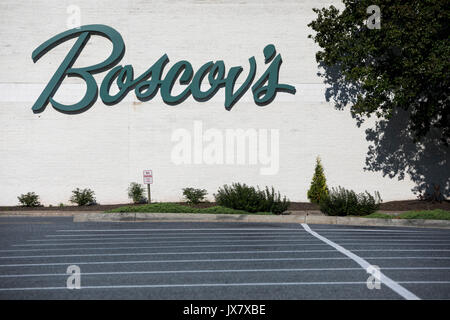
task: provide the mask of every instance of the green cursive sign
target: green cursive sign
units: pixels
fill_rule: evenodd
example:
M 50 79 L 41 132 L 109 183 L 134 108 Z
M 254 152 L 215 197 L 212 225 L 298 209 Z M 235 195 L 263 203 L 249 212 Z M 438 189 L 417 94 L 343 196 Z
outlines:
M 141 101 L 147 101 L 153 98 L 159 90 L 164 103 L 171 105 L 179 104 L 191 95 L 197 101 L 208 101 L 220 88 L 225 87 L 225 109 L 230 110 L 249 88 L 255 78 L 256 70 L 256 62 L 254 57 L 249 58 L 250 69 L 243 83 L 236 89 L 235 84 L 243 69 L 241 66 L 231 67 L 226 76 L 225 65 L 223 61 L 209 61 L 203 65 L 194 73 L 192 66 L 189 62 L 184 60 L 176 63 L 171 67 L 163 80 L 162 75 L 164 68 L 169 61 L 166 53 L 140 76 L 135 79 L 132 65 L 116 66 L 125 54 L 125 46 L 122 36 L 114 29 L 105 25 L 87 25 L 73 29 L 61 33 L 49 39 L 33 51 L 32 58 L 34 62 L 56 46 L 72 38 L 78 38 L 32 107 L 33 113 L 43 112 L 49 101 L 56 110 L 66 113 L 80 113 L 86 111 L 96 102 L 98 95 L 98 87 L 93 75 L 109 69 L 100 86 L 100 96 L 103 102 L 108 105 L 114 105 L 121 101 L 129 91 L 134 90 L 137 98 Z M 264 49 L 265 64 L 271 63 L 263 74 L 252 86 L 253 97 L 256 104 L 262 106 L 266 105 L 273 101 L 278 92 L 286 92 L 294 95 L 296 91 L 294 86 L 279 83 L 279 72 L 282 61 L 280 54 L 276 55 L 275 45 L 269 44 Z M 88 67 L 74 68 L 72 66 L 89 40 L 91 35 L 97 35 L 107 38 L 112 42 L 113 48 L 109 57 L 102 62 Z M 55 101 L 53 97 L 66 76 L 71 77 L 79 77 L 85 81 L 87 88 L 84 97 L 75 104 L 67 105 Z M 186 86 L 182 93 L 172 95 L 172 89 L 177 81 L 181 84 Z M 209 85 L 207 91 L 202 91 L 201 86 L 207 77 Z M 115 81 L 119 91 L 115 94 L 111 94 L 110 89 Z

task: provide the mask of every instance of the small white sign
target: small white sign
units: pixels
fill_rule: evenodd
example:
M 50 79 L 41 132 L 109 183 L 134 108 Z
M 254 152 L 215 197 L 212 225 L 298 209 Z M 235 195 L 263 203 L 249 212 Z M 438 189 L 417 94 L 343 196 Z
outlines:
M 144 170 L 143 173 L 143 183 L 146 184 L 152 184 L 153 182 L 152 170 Z

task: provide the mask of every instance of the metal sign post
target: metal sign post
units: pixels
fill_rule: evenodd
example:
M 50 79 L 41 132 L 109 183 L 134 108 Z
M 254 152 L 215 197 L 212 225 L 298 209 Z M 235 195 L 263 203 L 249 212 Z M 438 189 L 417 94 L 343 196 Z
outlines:
M 143 173 L 143 180 L 144 184 L 147 184 L 148 198 L 148 204 L 152 203 L 151 202 L 151 193 L 150 184 L 154 183 L 153 182 L 153 179 L 152 170 L 144 170 Z

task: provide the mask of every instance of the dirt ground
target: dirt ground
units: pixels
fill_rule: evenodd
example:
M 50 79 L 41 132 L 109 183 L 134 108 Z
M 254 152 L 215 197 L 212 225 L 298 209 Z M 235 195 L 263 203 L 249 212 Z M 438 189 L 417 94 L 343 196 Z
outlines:
M 415 200 L 404 200 L 400 201 L 393 201 L 382 203 L 379 210 L 388 211 L 399 211 L 422 210 L 439 209 L 450 210 L 450 201 L 448 200 L 438 203 L 439 202 L 432 203 L 431 201 Z M 21 211 L 25 210 L 66 211 L 101 211 L 108 210 L 127 205 L 134 205 L 132 204 L 116 204 L 112 205 L 106 205 L 76 206 L 65 206 L 61 207 L 57 206 L 45 207 L 38 207 L 30 208 L 18 206 L 0 206 L 0 211 Z M 293 211 L 313 210 L 317 210 L 319 209 L 317 205 L 306 202 L 291 202 L 289 209 Z M 211 207 L 217 204 L 214 202 L 208 202 L 192 206 L 199 208 Z M 177 202 L 178 204 L 187 205 L 185 202 Z

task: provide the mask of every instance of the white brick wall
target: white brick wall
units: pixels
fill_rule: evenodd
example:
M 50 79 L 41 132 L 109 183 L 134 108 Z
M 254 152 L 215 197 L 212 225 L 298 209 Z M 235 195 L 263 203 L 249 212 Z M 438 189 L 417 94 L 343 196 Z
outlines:
M 127 202 L 126 186 L 133 181 L 142 182 L 142 169 L 152 169 L 154 173 L 153 201 L 176 201 L 181 199 L 181 188 L 191 186 L 206 188 L 211 196 L 221 184 L 237 181 L 255 185 L 273 185 L 294 201 L 304 201 L 313 172 L 316 155 L 321 155 L 329 186 L 341 185 L 358 191 L 379 190 L 384 200 L 413 198 L 411 181 L 383 178 L 381 174 L 362 171 L 368 146 L 363 128 L 357 128 L 348 111 L 337 111 L 324 98 L 325 87 L 318 76 L 314 54 L 318 47 L 306 36 L 311 32 L 306 25 L 314 18 L 313 7 L 322 7 L 334 1 L 308 1 L 206 1 L 32 1 L 2 0 L 0 7 L 0 205 L 15 205 L 19 194 L 31 191 L 38 193 L 45 204 L 67 203 L 72 190 L 77 187 L 89 187 L 95 190 L 99 202 L 103 204 Z M 238 65 L 244 66 L 243 77 L 248 73 L 248 57 L 255 56 L 258 64 L 257 78 L 265 71 L 262 48 L 272 42 L 284 59 L 280 74 L 280 82 L 297 86 L 296 96 L 280 92 L 272 103 L 265 107 L 255 106 L 249 90 L 229 113 L 223 107 L 223 91 L 207 102 L 199 103 L 190 98 L 178 106 L 165 105 L 158 94 L 155 99 L 144 103 L 136 102 L 133 91 L 119 104 L 107 107 L 99 99 L 91 109 L 79 115 L 68 115 L 57 112 L 49 105 L 43 113 L 33 114 L 31 106 L 71 46 L 73 41 L 62 44 L 45 55 L 35 65 L 31 59 L 31 52 L 43 42 L 66 29 L 67 7 L 72 4 L 80 6 L 82 24 L 107 24 L 120 32 L 126 44 L 126 53 L 120 64 L 132 64 L 137 75 L 144 71 L 166 52 L 171 60 L 166 69 L 181 59 L 190 60 L 195 70 L 209 60 L 224 60 L 227 68 Z M 176 128 L 192 129 L 195 120 L 202 120 L 205 128 L 280 129 L 280 168 L 278 174 L 271 176 L 259 175 L 259 166 L 241 165 L 173 165 L 170 156 L 172 148 L 171 135 Z M 107 57 L 111 47 L 107 40 L 93 36 L 74 66 L 91 65 Z M 55 98 L 64 102 L 72 102 L 82 96 L 84 88 L 79 79 L 66 79 Z M 95 76 L 99 85 L 105 74 L 101 73 Z

